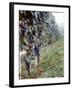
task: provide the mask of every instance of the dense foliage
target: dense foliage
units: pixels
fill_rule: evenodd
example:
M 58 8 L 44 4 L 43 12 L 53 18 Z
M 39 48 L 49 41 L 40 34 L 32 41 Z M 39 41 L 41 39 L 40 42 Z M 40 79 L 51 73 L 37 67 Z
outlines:
M 56 41 L 59 37 L 60 34 L 58 30 L 58 27 L 55 21 L 55 17 L 53 16 L 51 12 L 42 12 L 38 11 L 40 12 L 36 11 L 24 11 L 20 10 L 19 13 L 19 31 L 20 35 L 19 33 L 20 37 L 19 35 L 20 39 L 20 49 L 21 49 L 26 46 L 30 47 L 34 45 L 38 45 L 37 46 L 39 45 L 39 48 L 41 46 L 45 46 L 50 45 Z

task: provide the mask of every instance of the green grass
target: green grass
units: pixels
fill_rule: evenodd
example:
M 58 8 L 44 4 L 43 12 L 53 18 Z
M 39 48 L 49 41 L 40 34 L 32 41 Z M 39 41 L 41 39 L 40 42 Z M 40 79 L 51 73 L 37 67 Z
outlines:
M 64 45 L 63 41 L 64 43 L 63 38 L 61 38 L 50 48 L 45 48 L 47 49 L 43 52 L 42 53 L 41 55 L 42 59 L 42 63 L 38 66 L 42 68 L 43 68 L 45 72 L 47 72 L 46 76 L 43 77 L 63 77 L 64 75 Z M 43 47 L 43 49 L 44 49 L 44 48 Z

